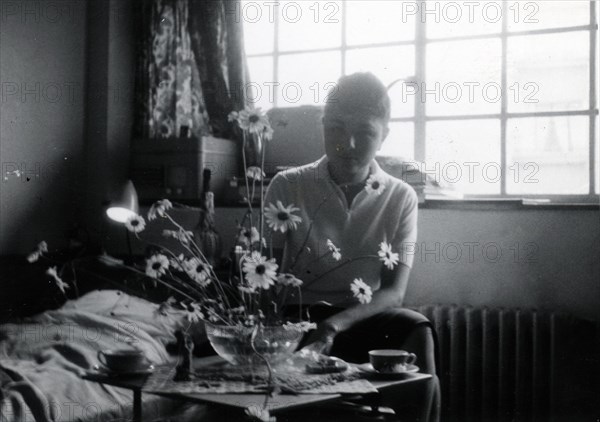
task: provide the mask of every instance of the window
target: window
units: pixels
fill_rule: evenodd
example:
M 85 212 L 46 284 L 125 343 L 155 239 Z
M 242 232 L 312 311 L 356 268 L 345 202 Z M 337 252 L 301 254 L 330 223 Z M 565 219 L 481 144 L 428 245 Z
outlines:
M 419 166 L 420 170 L 468 197 L 535 197 L 592 200 L 600 191 L 598 155 L 597 7 L 594 1 L 485 1 L 481 2 L 350 1 L 285 1 L 267 2 L 243 1 L 238 11 L 244 20 L 245 41 L 252 84 L 249 92 L 256 105 L 266 109 L 325 103 L 327 93 L 340 75 L 365 70 L 373 72 L 386 84 L 391 84 L 392 114 L 390 135 L 379 154 L 403 157 Z

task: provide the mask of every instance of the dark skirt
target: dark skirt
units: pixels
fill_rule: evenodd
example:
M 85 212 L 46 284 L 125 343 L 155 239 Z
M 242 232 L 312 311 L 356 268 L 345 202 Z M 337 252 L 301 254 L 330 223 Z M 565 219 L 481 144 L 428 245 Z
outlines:
M 435 339 L 435 331 L 429 320 L 423 315 L 410 309 L 399 307 L 391 307 L 386 310 L 356 323 L 348 329 L 336 335 L 331 351 L 331 354 L 350 362 L 361 363 L 369 361 L 368 351 L 376 349 L 401 349 L 405 341 L 415 328 L 425 326 L 430 327 Z M 318 304 L 309 306 L 303 305 L 301 310 L 296 306 L 286 307 L 285 314 L 290 317 L 300 316 L 300 310 L 304 319 L 309 318 L 313 322 L 318 323 L 344 310 L 344 308 Z

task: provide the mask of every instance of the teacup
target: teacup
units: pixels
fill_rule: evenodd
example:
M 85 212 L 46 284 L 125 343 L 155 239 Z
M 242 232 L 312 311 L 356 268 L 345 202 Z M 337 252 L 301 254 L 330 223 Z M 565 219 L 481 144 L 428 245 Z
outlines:
M 406 371 L 409 365 L 414 364 L 417 358 L 415 354 L 403 350 L 389 349 L 381 349 L 379 350 L 373 350 L 369 351 L 369 359 L 371 364 L 375 370 L 381 373 L 397 373 Z
M 109 369 L 116 372 L 125 372 L 146 369 L 150 364 L 143 351 L 135 349 L 114 349 L 110 350 L 98 351 L 97 356 L 99 362 Z

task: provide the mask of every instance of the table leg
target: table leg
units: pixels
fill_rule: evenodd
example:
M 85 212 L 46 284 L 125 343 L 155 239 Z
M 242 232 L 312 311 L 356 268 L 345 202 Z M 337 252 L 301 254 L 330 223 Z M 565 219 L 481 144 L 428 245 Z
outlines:
M 133 422 L 142 422 L 142 394 L 141 390 L 133 390 Z

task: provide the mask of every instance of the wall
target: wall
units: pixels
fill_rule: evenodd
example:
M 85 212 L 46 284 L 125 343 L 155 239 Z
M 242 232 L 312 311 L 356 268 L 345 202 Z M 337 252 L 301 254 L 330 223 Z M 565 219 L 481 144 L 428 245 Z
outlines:
M 79 211 L 79 199 L 85 192 L 81 177 L 83 164 L 85 80 L 86 1 L 55 2 L 7 1 L 1 4 L 0 53 L 1 106 L 0 113 L 0 160 L 2 164 L 2 179 L 0 185 L 0 255 L 28 252 L 42 239 L 46 239 L 53 247 L 64 247 L 64 234 Z
M 598 255 L 600 248 L 600 212 L 596 210 L 570 209 L 533 209 L 471 210 L 433 209 L 424 207 L 419 210 L 418 235 L 414 264 L 405 301 L 406 305 L 441 304 L 534 308 L 561 311 L 600 321 L 600 261 Z M 240 220 L 245 210 L 240 208 L 216 208 L 215 222 L 223 240 L 225 253 L 230 250 L 236 236 L 236 220 Z M 112 254 L 127 253 L 122 228 L 110 224 L 112 244 L 107 245 Z M 173 210 L 173 217 L 190 230 L 196 225 L 198 217 L 197 211 Z M 152 223 L 141 237 L 150 242 L 162 242 L 160 232 L 169 225 L 158 221 Z M 144 253 L 143 243 L 133 238 L 134 253 Z
M 87 50 L 90 52 L 88 62 L 88 88 L 86 141 L 86 171 L 85 176 L 87 191 L 84 216 L 86 225 L 94 240 L 105 237 L 103 205 L 127 178 L 129 169 L 129 152 L 133 121 L 134 76 L 135 68 L 133 11 L 131 0 L 89 1 L 89 26 Z
M 600 222 L 599 210 L 521 209 L 491 211 L 432 209 L 421 209 L 419 219 L 418 248 L 406 299 L 408 304 L 443 303 L 469 304 L 475 306 L 531 307 L 565 311 L 600 321 Z
M 67 245 L 66 231 L 75 223 L 82 225 L 95 238 L 103 236 L 102 204 L 109 198 L 113 189 L 127 177 L 129 164 L 129 143 L 133 121 L 134 69 L 135 65 L 132 0 L 91 1 L 79 0 L 53 2 L 19 0 L 2 2 L 0 38 L 1 65 L 0 72 L 2 92 L 1 107 L 0 159 L 2 163 L 2 180 L 0 184 L 0 255 L 26 254 L 43 238 L 54 251 Z M 14 170 L 24 171 L 25 177 L 16 177 Z

